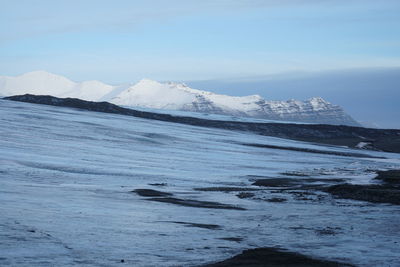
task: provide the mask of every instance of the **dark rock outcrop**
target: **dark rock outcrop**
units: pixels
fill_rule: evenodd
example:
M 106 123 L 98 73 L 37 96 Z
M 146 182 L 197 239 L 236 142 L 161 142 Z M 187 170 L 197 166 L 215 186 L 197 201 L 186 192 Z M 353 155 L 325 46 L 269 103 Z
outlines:
M 201 208 L 218 209 L 240 210 L 244 210 L 246 209 L 240 207 L 227 204 L 219 203 L 220 202 L 203 201 L 188 199 L 183 199 L 171 197 L 156 197 L 152 198 L 148 198 L 147 200 L 158 202 L 168 203 L 182 206 L 191 207 Z
M 240 254 L 229 259 L 216 263 L 205 265 L 203 267 L 284 267 L 328 267 L 353 266 L 353 265 L 332 261 L 317 259 L 312 258 L 298 253 L 285 251 L 280 249 L 266 247 L 268 248 L 261 248 L 245 250 Z
M 400 170 L 389 170 L 385 171 L 377 171 L 378 176 L 374 178 L 380 180 L 381 180 L 384 182 L 392 184 L 400 184 Z
M 147 189 L 136 189 L 131 192 L 133 192 L 141 196 L 148 197 L 157 197 L 170 196 L 174 195 L 172 193 L 157 191 L 159 190 Z
M 365 185 L 343 184 L 335 185 L 328 187 L 325 191 L 330 193 L 339 198 L 358 200 L 362 201 L 366 201 L 374 203 L 387 203 L 391 204 L 400 205 L 400 188 L 395 186 L 389 185 Z
M 382 184 L 371 184 L 367 185 L 349 184 L 344 184 L 334 185 L 327 188 L 323 191 L 330 193 L 336 197 L 340 198 L 357 200 L 366 201 L 374 203 L 387 203 L 396 205 L 400 205 L 400 170 L 388 170 L 384 171 L 377 171 L 377 177 L 374 178 L 383 182 Z

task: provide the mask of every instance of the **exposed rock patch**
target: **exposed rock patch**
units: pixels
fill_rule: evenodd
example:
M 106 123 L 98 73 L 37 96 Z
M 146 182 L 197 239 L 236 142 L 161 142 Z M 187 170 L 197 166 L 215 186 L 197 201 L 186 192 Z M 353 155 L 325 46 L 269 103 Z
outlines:
M 339 198 L 351 199 L 371 202 L 374 203 L 387 203 L 391 204 L 400 205 L 400 170 L 389 170 L 385 171 L 377 171 L 377 177 L 374 179 L 380 180 L 384 182 L 384 184 L 378 185 L 365 185 L 343 184 L 331 186 L 325 189 L 324 191 L 328 192 Z
M 251 198 L 255 196 L 255 194 L 250 192 L 241 192 L 236 195 L 237 197 L 242 199 L 247 198 Z
M 253 185 L 265 187 L 285 187 L 302 186 L 304 187 L 308 185 L 313 185 L 331 183 L 338 183 L 343 182 L 346 180 L 344 179 L 336 178 L 328 179 L 330 178 L 325 179 L 309 178 L 266 178 L 262 179 L 257 179 L 253 184 Z
M 310 175 L 301 172 L 295 171 L 286 171 L 288 172 L 284 172 L 280 173 L 281 175 L 290 176 L 307 177 Z
M 241 237 L 225 237 L 221 238 L 218 238 L 222 240 L 237 242 L 239 243 L 244 240 L 243 239 L 242 237 Z
M 288 200 L 284 198 L 273 197 L 275 198 L 266 199 L 267 202 L 274 202 L 276 203 L 285 202 Z
M 173 195 L 172 193 L 164 192 L 159 191 L 151 189 L 136 189 L 131 192 L 133 192 L 141 196 L 148 197 L 158 197 L 167 196 L 171 196 Z
M 171 197 L 158 197 L 154 198 L 149 198 L 146 200 L 153 201 L 167 203 L 173 204 L 190 207 L 204 208 L 217 209 L 221 209 L 240 210 L 245 210 L 244 208 L 227 204 L 220 203 L 218 202 L 202 201 L 187 199 L 183 199 Z
M 358 200 L 371 202 L 376 203 L 388 203 L 398 205 L 400 205 L 400 188 L 396 186 L 390 185 L 363 185 L 343 184 L 338 185 L 334 185 L 327 188 L 324 191 L 328 192 L 339 198 Z
M 172 223 L 179 224 L 181 224 L 188 227 L 193 227 L 207 229 L 213 230 L 217 230 L 221 229 L 221 226 L 214 224 L 210 224 L 192 223 L 188 222 L 172 221 Z
M 148 185 L 155 186 L 167 186 L 167 183 L 151 183 Z
M 306 148 L 294 147 L 281 146 L 264 144 L 248 143 L 242 143 L 242 145 L 255 147 L 273 149 L 287 150 L 301 152 L 312 153 L 321 154 L 332 155 L 348 157 L 352 157 L 371 158 L 383 158 L 381 157 L 371 156 L 371 155 L 359 153 L 348 152 L 334 151 L 322 150 Z
M 400 170 L 389 170 L 385 171 L 377 171 L 378 176 L 374 178 L 380 180 L 381 180 L 387 183 L 396 184 L 400 184 Z
M 285 251 L 280 249 L 274 248 L 259 248 L 255 249 L 251 249 L 243 251 L 242 253 L 229 259 L 216 263 L 205 265 L 203 267 L 337 267 L 354 266 L 352 265 L 338 262 L 319 259 L 315 259 L 298 253 Z
M 205 187 L 203 188 L 194 188 L 194 190 L 201 191 L 207 191 L 224 192 L 230 192 L 247 191 L 256 191 L 261 189 L 254 188 L 238 187 Z

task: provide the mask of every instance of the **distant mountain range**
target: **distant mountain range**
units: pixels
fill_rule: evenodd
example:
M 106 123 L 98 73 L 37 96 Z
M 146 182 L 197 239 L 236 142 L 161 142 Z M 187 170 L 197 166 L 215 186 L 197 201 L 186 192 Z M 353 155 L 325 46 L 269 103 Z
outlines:
M 130 84 L 114 86 L 97 81 L 74 82 L 64 77 L 43 71 L 34 71 L 16 77 L 0 76 L 0 96 L 7 96 L 27 94 L 46 95 L 77 98 L 90 101 L 105 101 L 124 106 L 187 111 L 207 113 L 260 118 L 264 119 L 342 125 L 360 125 L 346 113 L 341 107 L 330 103 L 319 97 L 314 97 L 305 101 L 292 100 L 284 101 L 268 101 L 257 95 L 253 95 L 240 97 L 217 94 L 210 92 L 190 88 L 184 84 L 171 82 L 165 83 L 144 79 L 135 84 Z

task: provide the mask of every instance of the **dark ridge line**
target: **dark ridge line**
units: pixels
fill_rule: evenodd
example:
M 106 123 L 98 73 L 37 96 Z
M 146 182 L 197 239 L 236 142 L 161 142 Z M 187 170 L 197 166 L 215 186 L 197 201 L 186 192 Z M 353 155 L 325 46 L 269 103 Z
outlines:
M 205 229 L 214 230 L 219 230 L 223 228 L 220 225 L 212 224 L 195 223 L 191 222 L 175 221 L 159 221 L 161 222 L 170 223 L 179 224 L 183 225 L 187 227 L 193 227 Z
M 286 150 L 300 152 L 312 153 L 319 154 L 332 155 L 348 157 L 372 158 L 386 159 L 385 158 L 385 157 L 372 156 L 367 154 L 348 152 L 333 151 L 329 151 L 314 149 L 306 148 L 294 147 L 290 147 L 271 145 L 264 144 L 246 143 L 242 143 L 242 145 L 261 148 L 276 149 L 282 150 Z
M 146 200 L 165 203 L 173 204 L 182 206 L 200 208 L 217 209 L 238 210 L 245 210 L 247 209 L 238 206 L 234 206 L 229 204 L 225 204 L 217 202 L 209 201 L 204 201 L 188 199 L 184 199 L 172 197 L 154 197 L 152 198 L 146 198 Z
M 5 97 L 4 99 L 8 100 L 31 103 L 75 108 L 92 111 L 124 115 L 169 122 L 185 124 L 195 126 L 208 127 L 231 130 L 247 131 L 262 135 L 317 143 L 355 147 L 360 142 L 370 142 L 368 148 L 388 152 L 400 153 L 400 130 L 390 129 L 375 129 L 352 126 L 319 124 L 269 123 L 245 122 L 215 120 L 211 120 L 185 116 L 173 116 L 173 115 L 148 112 L 125 108 L 106 102 L 95 102 L 72 98 L 60 98 L 49 96 L 25 94 L 24 95 Z

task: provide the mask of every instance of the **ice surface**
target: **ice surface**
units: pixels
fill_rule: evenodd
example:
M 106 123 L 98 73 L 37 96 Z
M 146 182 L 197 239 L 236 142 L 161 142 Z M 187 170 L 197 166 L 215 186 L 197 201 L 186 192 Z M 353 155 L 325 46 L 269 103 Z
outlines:
M 368 154 L 387 157 L 387 159 L 355 158 L 244 146 L 240 143 L 253 143 L 314 148 L 321 150 L 358 151 L 345 148 L 322 146 L 240 132 L 198 127 L 110 114 L 82 111 L 73 109 L 0 100 L 0 265 L 27 266 L 120 266 L 122 258 L 130 266 L 194 266 L 229 257 L 246 248 L 277 246 L 309 255 L 367 266 L 400 266 L 399 206 L 333 199 L 328 194 L 322 201 L 307 201 L 291 198 L 281 204 L 260 200 L 271 196 L 269 191 L 253 191 L 260 199 L 239 199 L 234 193 L 196 191 L 192 188 L 216 186 L 251 186 L 251 176 L 280 177 L 282 172 L 299 171 L 309 174 L 314 178 L 346 178 L 349 182 L 366 183 L 374 176 L 367 170 L 400 167 L 399 154 L 362 151 Z M 131 192 L 139 188 L 148 188 L 173 193 L 176 197 L 205 201 L 214 201 L 242 207 L 247 210 L 231 210 L 184 207 L 166 203 L 152 202 Z M 175 223 L 182 222 L 221 225 L 221 230 L 197 228 Z M 240 237 L 244 240 L 238 243 L 219 238 Z M 325 234 L 324 229 L 334 229 L 335 234 Z M 148 184 L 167 184 L 161 187 Z

